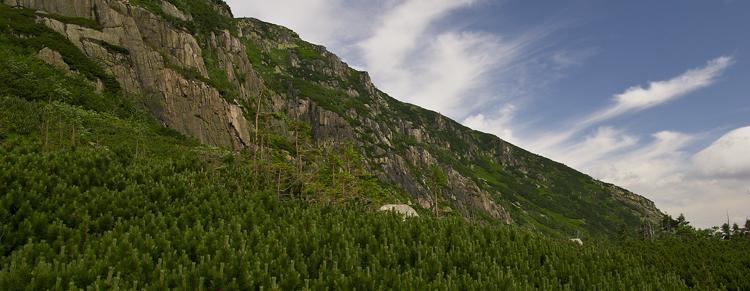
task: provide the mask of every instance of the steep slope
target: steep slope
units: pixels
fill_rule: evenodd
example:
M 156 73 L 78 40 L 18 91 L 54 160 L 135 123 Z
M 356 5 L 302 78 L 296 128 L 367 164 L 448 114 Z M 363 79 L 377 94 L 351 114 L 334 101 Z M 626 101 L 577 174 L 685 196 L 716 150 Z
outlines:
M 251 60 L 270 89 L 288 99 L 297 100 L 286 112 L 290 116 L 301 116 L 319 130 L 315 138 L 354 139 L 364 148 L 372 169 L 376 171 L 381 179 L 396 183 L 415 197 L 424 208 L 432 208 L 436 197 L 430 192 L 443 192 L 438 199 L 442 211 L 458 210 L 465 216 L 487 215 L 492 218 L 553 232 L 562 231 L 572 235 L 583 229 L 598 233 L 614 233 L 620 225 L 636 226 L 643 221 L 654 222 L 662 216 L 651 201 L 613 185 L 600 182 L 563 165 L 533 154 L 490 135 L 469 129 L 437 113 L 397 101 L 374 87 L 366 73 L 350 69 L 336 57 L 321 47 L 304 42 L 294 33 L 284 28 L 252 19 L 243 19 L 239 24 L 248 48 L 256 57 Z M 344 120 L 331 124 L 314 116 L 305 116 L 307 100 L 336 114 Z M 431 166 L 437 166 L 449 177 L 444 189 L 435 190 L 431 182 Z
M 288 152 L 288 158 L 302 164 L 309 163 L 304 149 L 325 147 L 342 148 L 353 144 L 363 158 L 365 167 L 383 183 L 395 186 L 393 197 L 404 191 L 419 205 L 443 215 L 459 215 L 485 221 L 501 221 L 556 235 L 613 235 L 621 227 L 633 228 L 645 223 L 655 223 L 662 215 L 651 201 L 618 187 L 597 181 L 563 165 L 528 152 L 490 135 L 472 130 L 434 112 L 400 102 L 375 88 L 366 73 L 354 70 L 322 47 L 305 42 L 288 29 L 252 19 L 235 19 L 222 1 L 149 0 L 4 0 L 6 5 L 25 8 L 24 17 L 64 37 L 77 51 L 40 42 L 29 43 L 46 62 L 86 77 L 91 83 L 112 96 L 125 96 L 146 108 L 161 124 L 207 144 L 238 150 L 249 149 L 262 156 L 265 147 Z M 40 32 L 10 25 L 6 30 L 20 41 Z M 82 70 L 82 62 L 91 62 L 102 67 L 104 72 Z M 342 181 L 340 195 L 357 192 Z M 342 167 L 341 173 L 351 172 Z

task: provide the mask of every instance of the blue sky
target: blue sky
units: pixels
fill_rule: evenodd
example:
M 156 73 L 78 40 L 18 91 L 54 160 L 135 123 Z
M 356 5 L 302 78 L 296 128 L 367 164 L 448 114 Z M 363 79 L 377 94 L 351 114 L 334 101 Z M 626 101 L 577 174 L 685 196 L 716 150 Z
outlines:
M 287 26 L 311 42 L 324 45 L 354 67 L 369 71 L 377 86 L 397 99 L 435 110 L 473 128 L 497 135 L 522 147 L 564 163 L 597 178 L 626 187 L 655 201 L 657 206 L 671 214 L 685 213 L 696 226 L 706 227 L 724 222 L 728 214 L 732 220 L 743 221 L 750 213 L 750 1 L 732 0 L 609 1 L 585 0 L 555 1 L 527 0 L 392 0 L 376 1 L 354 0 L 229 0 L 236 16 L 253 17 Z

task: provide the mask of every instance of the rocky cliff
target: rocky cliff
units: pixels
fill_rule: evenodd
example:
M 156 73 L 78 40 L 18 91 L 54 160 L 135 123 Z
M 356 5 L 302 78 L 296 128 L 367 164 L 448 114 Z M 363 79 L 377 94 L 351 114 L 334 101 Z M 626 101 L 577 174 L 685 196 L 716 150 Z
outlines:
M 528 152 L 491 135 L 471 130 L 437 113 L 398 101 L 375 88 L 367 73 L 354 70 L 324 48 L 305 42 L 288 29 L 253 19 L 233 19 L 228 7 L 222 1 L 140 0 L 3 0 L 7 6 L 36 10 L 37 21 L 62 35 L 116 80 L 125 95 L 137 99 L 164 125 L 207 144 L 234 149 L 255 148 L 264 141 L 257 136 L 261 130 L 282 139 L 290 139 L 297 134 L 292 124 L 300 121 L 308 125 L 313 143 L 354 144 L 365 158 L 367 168 L 382 181 L 410 194 L 416 204 L 446 214 L 513 223 L 548 233 L 567 234 L 582 232 L 593 234 L 613 234 L 619 225 L 633 226 L 658 220 L 662 214 L 651 201 L 618 187 L 600 182 L 560 164 Z M 38 54 L 46 62 L 63 69 L 68 66 L 55 50 L 45 49 Z M 445 183 L 433 183 L 435 168 L 446 175 Z
M 248 123 L 242 114 L 242 109 L 235 103 L 222 97 L 219 90 L 200 80 L 209 78 L 204 56 L 204 50 L 193 35 L 186 31 L 175 27 L 150 11 L 125 1 L 86 0 L 80 1 L 65 1 L 5 0 L 6 5 L 29 8 L 40 11 L 39 21 L 63 35 L 90 58 L 100 64 L 116 79 L 127 94 L 136 94 L 149 97 L 152 111 L 164 125 L 196 138 L 205 143 L 239 149 L 249 144 Z M 100 26 L 95 28 L 60 21 L 58 15 L 74 18 L 94 19 Z M 216 37 L 219 41 L 213 41 L 208 49 L 219 49 L 226 54 L 235 54 L 231 43 L 222 42 L 223 37 Z M 235 62 L 227 56 L 221 65 L 247 66 L 239 69 L 251 72 L 248 62 Z M 257 89 L 260 80 L 251 76 L 242 85 Z M 179 16 L 181 12 L 165 2 L 165 10 Z M 195 76 L 187 76 L 185 72 L 192 72 Z M 245 90 L 246 95 L 252 90 Z

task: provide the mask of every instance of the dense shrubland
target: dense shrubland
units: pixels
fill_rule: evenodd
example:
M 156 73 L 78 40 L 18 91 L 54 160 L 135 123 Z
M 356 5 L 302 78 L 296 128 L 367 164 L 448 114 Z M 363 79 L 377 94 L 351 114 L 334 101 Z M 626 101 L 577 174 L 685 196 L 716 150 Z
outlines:
M 348 289 L 580 289 L 683 289 L 689 287 L 714 290 L 723 287 L 738 290 L 750 287 L 747 277 L 749 240 L 737 237 L 731 240 L 707 237 L 696 231 L 660 232 L 658 238 L 644 240 L 640 233 L 625 234 L 622 243 L 586 242 L 585 247 L 507 226 L 473 224 L 458 217 L 436 218 L 423 211 L 420 218 L 404 220 L 394 215 L 374 212 L 366 199 L 378 186 L 369 186 L 365 177 L 352 178 L 353 190 L 346 194 L 336 185 L 320 181 L 314 190 L 300 197 L 286 192 L 279 196 L 275 177 L 278 169 L 294 167 L 285 159 L 258 162 L 251 152 L 235 154 L 201 146 L 148 125 L 55 102 L 47 104 L 10 97 L 2 97 L 2 116 L 10 116 L 6 109 L 31 117 L 46 111 L 58 116 L 50 132 L 69 131 L 51 135 L 46 148 L 43 141 L 44 120 L 3 119 L 3 135 L 0 147 L 0 208 L 2 249 L 0 286 L 3 290 L 87 287 L 161 290 L 165 288 L 194 289 L 252 289 L 260 287 L 286 289 L 330 287 Z M 76 142 L 71 135 L 71 127 L 78 125 Z M 326 180 L 332 178 L 321 172 L 315 179 Z M 140 139 L 140 149 L 131 143 L 131 139 Z
M 380 289 L 415 290 L 448 289 L 510 290 L 531 289 L 669 290 L 686 288 L 750 290 L 750 242 L 747 225 L 718 232 L 695 230 L 682 218 L 666 218 L 662 225 L 635 230 L 623 229 L 619 241 L 586 241 L 584 246 L 506 225 L 470 222 L 460 217 L 434 217 L 429 210 L 419 209 L 421 217 L 406 220 L 394 214 L 374 212 L 382 202 L 408 202 L 406 195 L 379 182 L 361 167 L 360 154 L 349 144 L 311 143 L 308 128 L 299 124 L 294 141 L 261 130 L 264 145 L 238 153 L 202 145 L 160 125 L 143 111 L 135 98 L 120 96 L 116 85 L 98 94 L 89 81 L 110 78 L 94 63 L 78 63 L 77 74 L 67 74 L 36 60 L 35 53 L 42 46 L 57 48 L 70 62 L 79 62 L 77 54 L 64 40 L 51 35 L 41 38 L 13 39 L 21 29 L 0 24 L 0 240 L 0 290 L 143 289 L 151 290 L 182 289 L 242 290 L 253 289 Z M 48 32 L 32 23 L 19 22 L 43 36 Z

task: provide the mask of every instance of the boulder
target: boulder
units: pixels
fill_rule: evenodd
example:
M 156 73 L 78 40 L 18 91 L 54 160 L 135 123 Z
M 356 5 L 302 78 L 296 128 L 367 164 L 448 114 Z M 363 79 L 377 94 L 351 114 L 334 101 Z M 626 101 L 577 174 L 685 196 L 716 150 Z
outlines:
M 67 72 L 70 71 L 70 67 L 65 62 L 61 54 L 46 47 L 39 51 L 37 55 L 39 59 L 50 65 Z
M 405 204 L 388 204 L 380 207 L 379 211 L 391 211 L 402 215 L 406 217 L 417 217 L 419 216 L 415 210 L 410 206 Z

